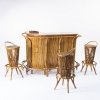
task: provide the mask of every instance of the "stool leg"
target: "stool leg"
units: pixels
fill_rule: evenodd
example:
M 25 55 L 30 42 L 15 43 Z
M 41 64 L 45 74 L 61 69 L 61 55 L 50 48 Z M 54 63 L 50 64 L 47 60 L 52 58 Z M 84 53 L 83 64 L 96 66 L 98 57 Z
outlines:
M 87 70 L 88 66 L 86 63 L 86 67 L 84 75 L 86 75 Z
M 92 65 L 90 65 L 91 70 L 92 72 Z
M 58 80 L 54 89 L 56 89 L 57 86 L 61 79 L 61 76 Z
M 96 75 L 97 75 L 94 65 L 93 64 L 93 68 Z
M 62 81 L 62 86 L 64 83 L 64 78 Z
M 19 71 L 22 77 L 23 77 L 21 70 L 18 68 Z
M 17 68 L 16 69 L 17 74 L 19 74 Z
M 58 82 L 58 76 L 57 75 L 59 74 L 56 74 L 56 78 Z
M 84 68 L 85 64 L 86 63 L 82 62 L 82 68 L 80 72 L 82 72 L 83 68 Z
M 11 75 L 10 79 L 12 80 L 13 69 L 11 67 Z
M 27 67 L 26 70 L 26 74 L 28 74 L 29 69 Z
M 67 93 L 69 93 L 69 79 L 67 79 Z
M 75 88 L 76 88 L 76 86 L 74 82 L 74 78 L 71 78 L 71 80 Z
M 9 66 L 7 69 L 6 67 L 6 71 L 5 78 L 9 70 Z

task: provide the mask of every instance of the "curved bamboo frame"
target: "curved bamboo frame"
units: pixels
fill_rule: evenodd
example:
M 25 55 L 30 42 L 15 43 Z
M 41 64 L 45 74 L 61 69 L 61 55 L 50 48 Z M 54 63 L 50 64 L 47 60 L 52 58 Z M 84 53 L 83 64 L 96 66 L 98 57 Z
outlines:
M 13 46 L 17 46 L 13 43 L 8 41 L 5 42 L 5 46 L 6 48 L 8 43 L 9 44 Z
M 84 45 L 87 45 L 93 43 L 93 42 L 97 44 L 94 46 L 96 46 L 99 44 L 95 41 L 89 41 L 89 42 Z
M 23 65 L 25 69 L 26 67 L 26 72 L 27 74 L 30 69 L 32 74 L 33 72 L 31 67 L 32 65 L 31 66 L 32 62 L 32 43 L 31 39 L 27 36 L 27 33 L 22 33 L 22 36 L 25 38 L 26 42 L 26 57 L 27 55 L 26 60 L 22 61 L 22 65 Z M 27 63 L 27 65 L 24 64 Z M 30 47 L 29 45 L 30 43 Z

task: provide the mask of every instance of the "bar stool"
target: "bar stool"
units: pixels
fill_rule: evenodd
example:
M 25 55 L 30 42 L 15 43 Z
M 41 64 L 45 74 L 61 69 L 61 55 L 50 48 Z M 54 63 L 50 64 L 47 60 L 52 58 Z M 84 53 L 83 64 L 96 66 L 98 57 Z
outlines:
M 10 79 L 12 80 L 13 69 L 15 69 L 18 75 L 19 74 L 20 73 L 22 77 L 23 77 L 22 73 L 20 69 L 21 66 L 22 68 L 22 65 L 18 63 L 19 57 L 19 51 L 20 47 L 8 41 L 6 41 L 5 44 L 6 49 L 8 58 L 8 64 L 4 65 L 6 66 L 6 72 L 5 76 L 6 76 L 10 68 L 11 70 L 11 75 Z M 19 73 L 17 72 L 19 71 Z
M 54 89 L 56 89 L 56 88 L 62 78 L 63 82 L 62 80 L 62 86 L 64 82 L 64 79 L 67 79 L 67 93 L 69 93 L 69 80 L 71 79 L 72 82 L 75 88 L 76 88 L 74 81 L 75 75 L 75 62 L 76 64 L 75 60 L 75 56 L 74 58 L 75 53 L 75 49 L 70 50 L 72 51 L 66 52 L 60 52 L 58 55 L 58 63 L 59 67 L 56 75 L 57 81 L 56 85 Z
M 81 73 L 83 69 L 86 65 L 86 67 L 84 75 L 86 75 L 87 69 L 89 65 L 90 67 L 92 72 L 92 67 L 94 69 L 95 75 L 96 73 L 97 75 L 96 70 L 95 68 L 97 64 L 94 60 L 96 49 L 96 48 L 98 44 L 96 41 L 92 41 L 88 42 L 88 43 L 84 45 L 85 53 L 85 59 L 86 60 L 82 61 L 82 66 Z M 94 45 L 94 43 L 95 43 L 95 44 Z

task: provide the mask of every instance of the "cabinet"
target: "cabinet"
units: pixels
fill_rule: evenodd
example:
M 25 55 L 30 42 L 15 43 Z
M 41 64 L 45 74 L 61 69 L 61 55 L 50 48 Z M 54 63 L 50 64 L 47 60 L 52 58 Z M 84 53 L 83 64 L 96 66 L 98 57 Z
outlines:
M 79 38 L 79 35 L 77 34 L 72 34 L 74 33 L 70 34 L 65 33 L 61 34 L 63 33 L 57 34 L 58 33 L 50 34 L 33 34 L 23 33 L 24 36 L 26 40 L 26 53 L 27 67 L 30 68 L 35 69 L 39 69 L 44 70 L 44 74 L 45 72 L 47 76 L 48 75 L 48 71 L 52 69 L 56 69 L 54 68 L 58 67 L 58 63 L 57 54 L 60 52 L 64 52 L 64 51 L 66 52 L 74 48 L 76 48 L 76 41 L 78 36 Z

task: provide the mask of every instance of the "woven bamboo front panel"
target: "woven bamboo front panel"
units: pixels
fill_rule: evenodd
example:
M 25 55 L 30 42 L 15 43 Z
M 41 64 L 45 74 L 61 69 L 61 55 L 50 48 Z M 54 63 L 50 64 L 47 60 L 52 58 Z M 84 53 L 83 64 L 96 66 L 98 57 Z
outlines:
M 53 68 L 56 68 L 58 66 L 57 55 L 59 52 L 63 52 L 66 51 L 64 52 L 71 50 L 71 49 L 76 47 L 76 40 L 78 35 L 76 34 L 65 34 L 67 35 L 63 34 L 65 35 L 59 34 L 61 35 L 36 35 L 28 36 L 28 35 L 26 36 L 30 39 L 27 39 L 26 43 L 26 47 L 27 53 L 26 52 L 27 58 L 27 60 L 31 68 L 32 67 L 36 69 L 51 68 L 49 69 Z
M 9 64 L 11 67 L 15 67 L 18 66 L 19 54 L 19 47 L 9 46 L 6 47 L 8 58 Z

